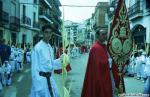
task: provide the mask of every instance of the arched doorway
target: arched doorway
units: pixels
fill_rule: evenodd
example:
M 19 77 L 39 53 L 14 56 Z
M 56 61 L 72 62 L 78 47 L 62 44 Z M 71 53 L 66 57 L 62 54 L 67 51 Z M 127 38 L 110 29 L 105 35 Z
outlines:
M 137 45 L 138 49 L 145 49 L 146 33 L 146 29 L 143 25 L 139 24 L 136 25 L 132 28 L 133 38 L 135 44 Z

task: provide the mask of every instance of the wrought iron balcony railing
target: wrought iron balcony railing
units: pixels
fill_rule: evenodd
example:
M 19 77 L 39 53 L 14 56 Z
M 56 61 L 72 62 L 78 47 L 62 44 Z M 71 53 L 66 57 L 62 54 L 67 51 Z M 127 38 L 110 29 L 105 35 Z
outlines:
M 129 17 L 130 18 L 136 15 L 141 16 L 143 16 L 143 10 L 142 5 L 142 1 L 137 1 L 135 4 L 130 7 L 129 8 L 129 9 L 128 13 Z
M 9 22 L 9 14 L 6 12 L 2 10 L 0 10 L 0 22 L 3 24 L 8 24 Z
M 22 19 L 22 23 L 27 25 L 31 26 L 31 19 L 29 17 L 25 16 L 23 16 Z
M 38 22 L 34 21 L 33 22 L 33 28 L 41 29 L 40 28 L 40 26 Z
M 15 31 L 19 31 L 20 27 L 20 19 L 18 17 L 14 16 L 10 16 L 10 29 Z

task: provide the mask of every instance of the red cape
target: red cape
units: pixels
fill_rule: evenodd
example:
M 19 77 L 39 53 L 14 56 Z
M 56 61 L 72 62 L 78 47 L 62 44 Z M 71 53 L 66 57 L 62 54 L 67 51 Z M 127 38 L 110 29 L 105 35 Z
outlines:
M 86 72 L 83 86 L 81 97 L 113 97 L 112 92 L 112 83 L 110 75 L 110 70 L 108 62 L 107 48 L 106 45 L 103 45 L 101 44 L 97 41 L 93 46 L 91 49 L 89 56 Z M 119 79 L 117 67 L 114 63 L 112 66 L 112 70 L 115 81 L 115 84 L 118 89 L 119 86 Z
M 59 58 L 62 54 L 63 52 L 63 48 L 62 47 L 58 49 L 56 54 L 56 58 Z

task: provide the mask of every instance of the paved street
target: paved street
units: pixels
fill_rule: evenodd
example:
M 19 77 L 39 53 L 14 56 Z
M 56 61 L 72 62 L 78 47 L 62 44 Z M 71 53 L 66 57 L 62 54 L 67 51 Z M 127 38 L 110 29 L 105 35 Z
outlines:
M 4 89 L 3 89 L 1 93 L 0 91 L 0 97 L 28 97 L 29 93 L 30 93 L 31 79 L 30 66 L 29 64 L 25 64 L 24 66 L 24 70 L 19 73 L 14 73 L 13 76 L 12 84 L 13 85 L 4 87 Z
M 80 97 L 82 86 L 84 80 L 84 76 L 86 68 L 85 69 L 86 65 L 88 56 L 88 54 L 84 54 L 82 55 L 78 58 L 75 58 L 71 59 L 71 65 L 72 71 L 68 73 L 68 75 L 66 79 L 66 87 L 69 88 L 71 87 L 70 94 L 71 92 L 71 97 Z M 61 76 L 62 75 L 57 75 L 57 79 L 59 79 Z M 57 85 L 60 86 L 60 85 L 61 84 Z M 59 83 L 58 81 L 57 83 Z
M 65 84 L 67 88 L 70 88 L 71 86 L 70 94 L 71 92 L 71 97 L 80 97 L 83 83 L 86 67 L 88 56 L 88 54 L 84 54 L 80 56 L 81 57 L 71 59 L 71 63 L 72 71 L 68 73 L 68 77 L 67 75 Z M 20 72 L 22 73 L 17 73 L 13 75 L 13 84 L 11 86 L 5 87 L 3 91 L 0 92 L 0 97 L 28 97 L 30 92 L 31 82 L 30 66 L 26 64 L 25 66 L 24 64 L 24 71 Z M 135 79 L 132 77 L 125 77 L 125 82 L 127 95 L 129 93 L 142 93 L 143 89 L 143 85 L 144 83 L 140 81 Z M 56 75 L 55 73 L 54 77 L 57 83 L 60 93 L 63 93 L 61 92 L 62 80 L 62 75 Z
M 88 55 L 89 54 L 85 54 L 81 55 L 79 58 L 75 58 L 71 60 L 72 71 L 68 74 L 68 76 L 66 80 L 67 83 L 67 87 L 69 87 L 71 83 L 72 88 L 71 86 L 71 97 L 80 97 L 83 83 L 84 79 L 85 72 L 87 63 Z M 127 94 L 134 93 L 132 94 L 137 93 L 142 93 L 144 84 L 143 82 L 132 77 L 126 77 L 125 75 L 124 79 L 126 87 L 125 86 L 126 90 L 126 91 Z M 59 79 L 59 81 L 57 80 L 59 84 L 58 86 L 62 86 L 61 85 L 59 82 L 61 78 L 60 78 L 61 76 L 60 75 L 56 75 L 57 78 L 55 79 Z M 130 97 L 132 97 L 131 95 Z
M 71 97 L 80 97 L 83 83 L 84 79 L 85 72 L 87 63 L 88 55 L 89 54 L 85 54 L 81 55 L 79 58 L 75 58 L 71 60 L 72 71 L 68 74 L 68 76 L 66 80 L 67 80 L 66 83 L 67 81 L 67 86 L 68 88 L 70 84 L 72 84 L 71 87 L 72 85 L 71 90 Z M 143 88 L 144 84 L 143 82 L 132 77 L 125 77 L 127 76 L 124 77 L 126 92 L 127 94 L 136 93 L 141 93 L 143 92 Z M 57 79 L 59 79 L 58 77 Z M 58 81 L 57 83 L 59 83 Z M 132 97 L 131 95 L 130 97 Z M 60 87 L 60 84 L 59 85 Z

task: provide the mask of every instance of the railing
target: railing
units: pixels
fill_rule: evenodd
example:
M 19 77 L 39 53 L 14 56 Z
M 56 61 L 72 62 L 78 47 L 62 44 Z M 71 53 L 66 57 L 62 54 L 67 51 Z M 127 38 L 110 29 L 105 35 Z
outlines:
M 41 9 L 39 11 L 39 15 L 43 15 L 50 19 L 51 18 L 49 13 Z
M 52 4 L 52 0 L 47 0 L 47 2 L 51 5 Z
M 49 6 L 49 7 L 51 6 L 53 0 L 40 0 L 40 1 L 42 4 L 46 4 L 46 6 Z M 48 4 L 48 3 L 50 3 Z M 49 5 L 50 5 L 50 6 Z
M 47 0 L 48 2 L 51 6 L 53 11 L 57 16 L 61 16 L 61 11 L 59 9 L 58 5 L 55 4 L 55 0 L 54 1 L 50 0 Z
M 19 31 L 20 27 L 20 19 L 14 16 L 10 16 L 10 29 L 12 30 Z
M 150 11 L 150 1 L 148 0 L 146 0 L 146 9 L 149 13 Z
M 35 21 L 33 21 L 33 28 L 38 28 L 39 30 L 40 27 L 39 23 Z
M 150 9 L 150 1 L 148 0 L 146 0 L 146 9 Z
M 0 10 L 0 22 L 3 24 L 8 24 L 9 22 L 9 14 L 6 12 L 2 10 Z
M 10 18 L 10 24 L 13 24 L 18 26 L 19 24 L 20 26 L 20 19 L 18 17 L 12 16 Z
M 27 24 L 27 25 L 31 26 L 31 19 L 28 17 L 27 16 L 23 16 L 22 18 L 22 22 L 23 24 Z
M 142 7 L 142 3 L 143 2 L 139 1 L 137 2 L 133 5 L 130 7 L 129 8 L 128 14 L 130 18 L 131 17 L 138 14 L 142 14 L 143 12 Z

